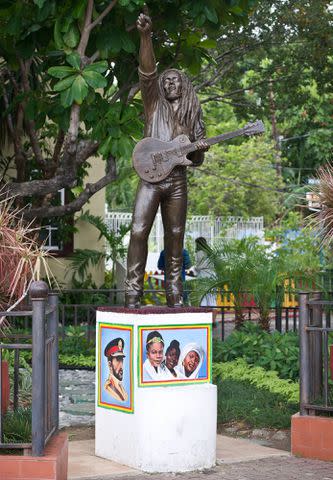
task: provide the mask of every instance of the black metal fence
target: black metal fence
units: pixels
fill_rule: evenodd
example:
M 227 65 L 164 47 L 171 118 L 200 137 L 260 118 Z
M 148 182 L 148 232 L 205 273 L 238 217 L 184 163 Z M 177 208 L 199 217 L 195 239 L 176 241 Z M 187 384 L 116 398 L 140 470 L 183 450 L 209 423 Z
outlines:
M 10 410 L 17 412 L 20 404 L 19 378 L 20 372 L 20 355 L 23 350 L 28 350 L 32 352 L 31 432 L 32 443 L 4 443 L 4 423 L 6 419 L 1 407 L 0 424 L 0 449 L 31 449 L 33 456 L 43 456 L 44 448 L 50 438 L 58 429 L 59 422 L 58 377 L 58 294 L 48 293 L 48 286 L 43 282 L 33 282 L 30 289 L 31 308 L 23 311 L 0 312 L 0 317 L 9 317 L 16 320 L 23 319 L 25 325 L 29 326 L 29 318 L 30 320 L 33 334 L 21 336 L 24 343 L 17 342 L 19 335 L 14 336 L 16 343 L 11 343 L 10 333 L 2 337 L 2 343 L 0 343 L 0 364 L 3 357 L 3 350 L 14 351 L 14 361 L 10 368 L 12 375 L 10 376 L 11 396 Z M 5 380 L 2 376 L 0 367 L 0 405 L 3 406 L 4 402 L 2 385 Z
M 313 293 L 303 292 L 299 294 L 300 318 L 299 316 L 300 325 L 300 411 L 301 415 L 307 415 L 330 414 L 333 412 L 333 350 L 333 329 L 331 326 L 331 319 L 333 307 L 332 293 L 325 293 L 325 300 L 323 293 L 317 292 Z
M 60 335 L 63 340 L 69 327 L 73 326 L 83 328 L 88 341 L 94 341 L 95 321 L 95 314 L 97 306 L 110 306 L 122 308 L 123 305 L 114 305 L 114 299 L 119 297 L 123 291 L 110 289 L 67 289 L 60 292 L 59 314 L 60 324 Z M 282 333 L 290 331 L 298 331 L 298 307 L 273 307 L 270 313 L 270 330 L 276 330 Z M 223 341 L 233 329 L 235 324 L 235 309 L 231 306 L 223 306 L 209 305 L 208 308 L 212 308 L 214 312 L 214 335 Z M 164 295 L 164 290 L 154 289 L 147 289 L 144 293 L 144 298 L 153 304 L 160 304 L 161 299 Z M 242 313 L 245 321 L 259 322 L 259 317 L 258 308 L 254 306 L 243 306 Z M 232 292 L 224 292 L 226 295 Z

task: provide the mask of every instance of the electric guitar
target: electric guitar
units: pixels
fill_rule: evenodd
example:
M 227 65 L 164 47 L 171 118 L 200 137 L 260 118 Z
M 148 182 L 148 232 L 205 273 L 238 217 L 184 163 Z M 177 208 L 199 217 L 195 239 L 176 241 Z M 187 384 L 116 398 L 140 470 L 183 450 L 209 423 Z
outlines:
M 186 156 L 193 151 L 201 150 L 200 145 L 202 141 L 211 146 L 217 143 L 243 135 L 249 136 L 262 133 L 266 130 L 262 121 L 256 120 L 255 122 L 247 124 L 242 128 L 232 132 L 228 132 L 208 139 L 203 139 L 192 143 L 187 136 L 183 134 L 178 136 L 171 141 L 167 142 L 151 137 L 147 137 L 142 140 L 135 146 L 132 157 L 134 169 L 142 179 L 150 183 L 157 183 L 165 179 L 177 165 L 190 166 L 194 164 Z

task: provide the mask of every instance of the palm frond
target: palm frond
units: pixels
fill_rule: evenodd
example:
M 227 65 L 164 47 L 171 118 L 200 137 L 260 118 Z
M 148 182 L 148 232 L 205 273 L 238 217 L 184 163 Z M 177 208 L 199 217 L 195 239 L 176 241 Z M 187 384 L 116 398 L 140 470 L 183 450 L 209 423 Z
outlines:
M 84 221 L 89 223 L 94 226 L 99 232 L 99 240 L 103 237 L 107 238 L 108 236 L 108 228 L 102 217 L 93 215 L 89 211 L 85 211 L 78 219 L 79 220 Z
M 97 266 L 106 256 L 105 252 L 101 252 L 96 250 L 88 249 L 76 249 L 74 253 L 70 259 L 70 267 L 74 272 L 73 277 L 76 273 L 82 280 L 87 274 L 88 268 L 91 266 Z

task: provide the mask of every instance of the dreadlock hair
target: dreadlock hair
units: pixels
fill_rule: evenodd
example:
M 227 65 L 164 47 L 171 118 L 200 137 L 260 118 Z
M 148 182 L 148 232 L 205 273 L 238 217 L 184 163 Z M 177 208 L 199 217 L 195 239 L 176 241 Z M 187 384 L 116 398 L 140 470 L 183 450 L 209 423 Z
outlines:
M 159 76 L 158 83 L 159 91 L 163 109 L 169 119 L 173 114 L 173 112 L 170 103 L 165 97 L 165 93 L 163 85 L 164 77 L 171 72 L 175 72 L 178 73 L 181 79 L 181 94 L 179 106 L 176 114 L 180 125 L 188 128 L 192 133 L 193 127 L 197 119 L 201 119 L 202 113 L 199 101 L 189 77 L 179 70 L 174 68 L 163 71 Z

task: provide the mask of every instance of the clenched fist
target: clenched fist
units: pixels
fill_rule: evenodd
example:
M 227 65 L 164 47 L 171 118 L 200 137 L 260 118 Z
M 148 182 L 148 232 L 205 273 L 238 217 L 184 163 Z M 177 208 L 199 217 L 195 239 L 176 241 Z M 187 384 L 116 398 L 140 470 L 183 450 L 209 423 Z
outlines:
M 152 28 L 152 22 L 150 17 L 149 16 L 142 13 L 141 13 L 138 18 L 136 24 L 137 28 L 140 33 L 145 33 L 147 34 L 151 32 Z

